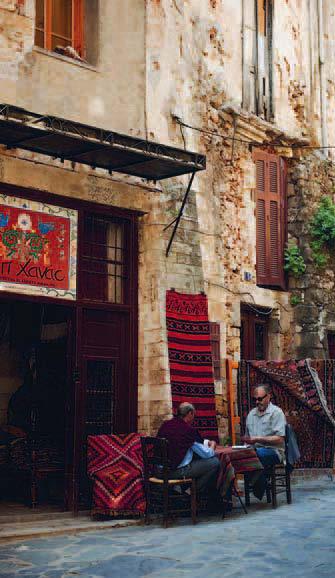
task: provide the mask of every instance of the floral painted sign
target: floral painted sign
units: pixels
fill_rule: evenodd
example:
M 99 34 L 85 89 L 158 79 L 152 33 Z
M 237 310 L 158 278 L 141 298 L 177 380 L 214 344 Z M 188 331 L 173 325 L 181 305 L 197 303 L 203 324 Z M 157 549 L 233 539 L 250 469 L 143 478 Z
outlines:
M 0 289 L 3 290 L 45 295 L 72 299 L 76 297 L 76 261 L 77 239 L 77 212 L 72 210 L 23 199 L 0 195 Z

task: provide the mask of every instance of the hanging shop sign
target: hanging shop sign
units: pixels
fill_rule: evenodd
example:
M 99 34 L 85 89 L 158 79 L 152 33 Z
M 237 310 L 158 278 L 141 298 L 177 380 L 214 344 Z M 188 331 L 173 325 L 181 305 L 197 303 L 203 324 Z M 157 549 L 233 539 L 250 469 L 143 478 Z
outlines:
M 43 203 L 0 194 L 0 290 L 27 294 L 76 299 L 76 265 L 77 243 L 77 211 Z

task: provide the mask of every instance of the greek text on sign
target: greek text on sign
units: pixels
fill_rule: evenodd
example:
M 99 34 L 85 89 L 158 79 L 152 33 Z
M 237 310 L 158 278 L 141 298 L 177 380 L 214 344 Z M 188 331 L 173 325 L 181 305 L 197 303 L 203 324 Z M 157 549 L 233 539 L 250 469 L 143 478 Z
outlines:
M 27 287 L 26 293 L 43 293 L 53 297 L 75 298 L 75 288 L 73 281 L 73 262 L 75 258 L 76 242 L 76 230 L 74 240 L 73 229 L 75 223 L 73 217 L 76 212 L 40 203 L 7 197 L 11 204 L 0 203 L 0 282 L 4 290 L 13 290 L 12 284 L 31 286 L 31 291 Z M 16 290 L 21 291 L 18 286 Z M 41 210 L 31 210 L 36 208 Z

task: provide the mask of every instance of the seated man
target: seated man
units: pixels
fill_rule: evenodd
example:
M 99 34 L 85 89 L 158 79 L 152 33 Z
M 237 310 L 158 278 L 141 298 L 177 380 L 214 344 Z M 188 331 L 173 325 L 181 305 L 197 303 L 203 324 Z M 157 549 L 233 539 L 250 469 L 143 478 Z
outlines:
M 285 433 L 286 419 L 282 410 L 277 406 L 271 403 L 270 398 L 270 388 L 266 385 L 261 384 L 254 389 L 253 395 L 256 407 L 249 412 L 246 423 L 246 434 L 242 439 L 247 443 L 254 445 L 259 459 L 265 467 L 281 463 L 284 459 L 285 455 Z M 262 473 L 253 484 L 253 492 L 257 498 L 262 499 L 265 491 L 265 477 Z
M 215 456 L 214 452 L 216 444 L 215 441 L 209 441 L 207 446 L 195 428 L 191 425 L 195 416 L 195 409 L 192 404 L 185 402 L 180 404 L 178 409 L 177 416 L 163 423 L 158 432 L 157 436 L 168 440 L 169 444 L 168 448 L 171 467 L 171 479 L 196 478 L 196 485 L 198 493 L 205 493 L 215 489 L 217 476 L 219 468 L 219 461 Z

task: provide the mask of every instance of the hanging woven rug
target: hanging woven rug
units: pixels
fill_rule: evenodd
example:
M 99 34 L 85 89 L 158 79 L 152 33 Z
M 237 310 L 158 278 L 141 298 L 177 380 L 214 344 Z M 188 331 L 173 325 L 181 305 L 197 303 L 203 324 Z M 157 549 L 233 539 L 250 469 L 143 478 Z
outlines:
M 174 414 L 180 402 L 190 402 L 195 406 L 196 416 L 193 425 L 204 438 L 218 440 L 218 433 L 216 415 L 214 383 L 208 314 L 208 308 L 207 297 L 202 294 L 193 295 L 180 293 L 171 290 L 166 293 L 166 312 L 172 401 Z

